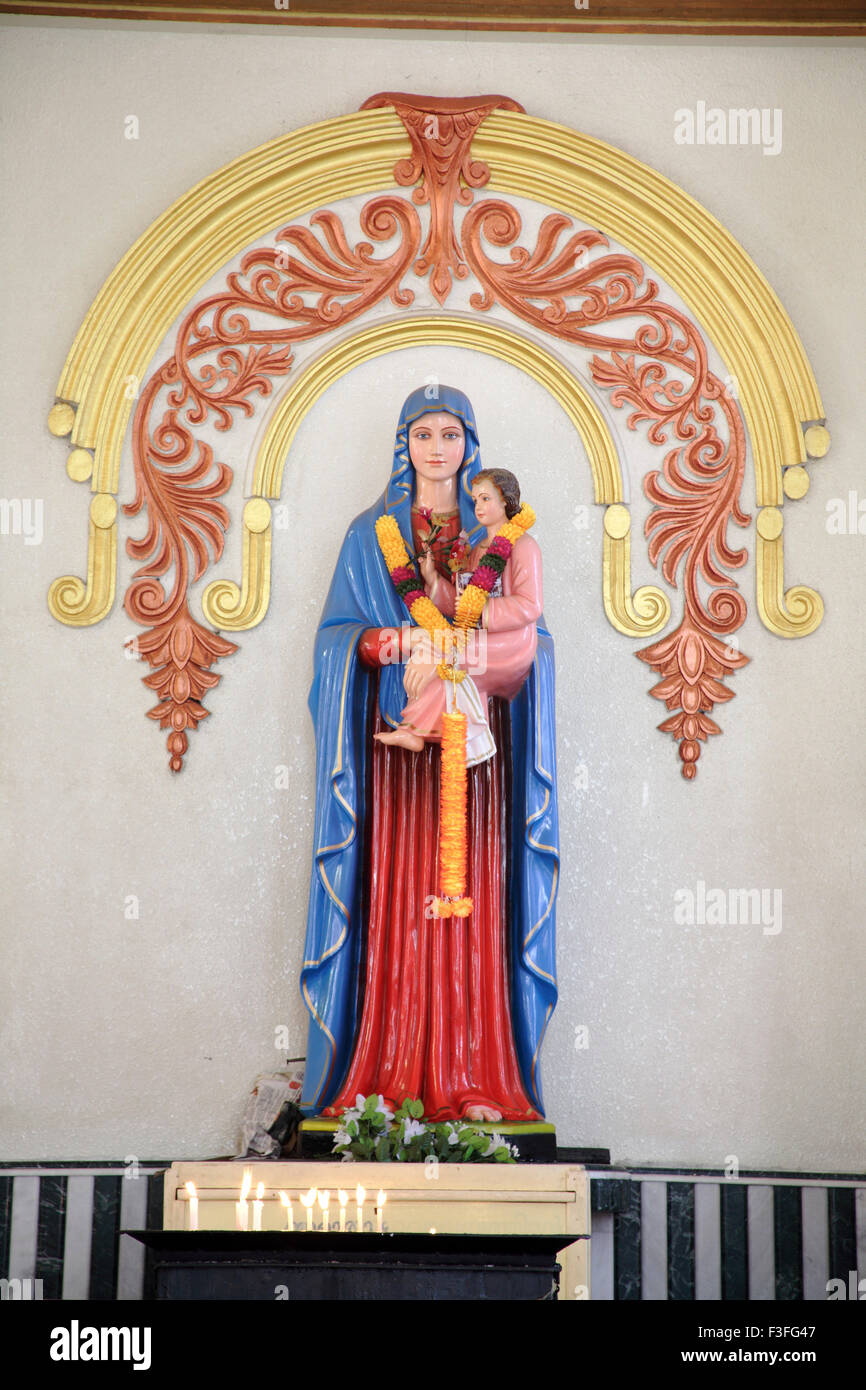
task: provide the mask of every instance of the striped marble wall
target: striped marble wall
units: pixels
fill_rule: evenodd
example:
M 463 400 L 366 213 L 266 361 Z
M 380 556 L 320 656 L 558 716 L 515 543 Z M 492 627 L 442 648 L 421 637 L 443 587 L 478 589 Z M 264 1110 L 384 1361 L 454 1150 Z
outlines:
M 846 1291 L 866 1276 L 866 1175 L 749 1174 L 733 1180 L 717 1172 L 591 1169 L 592 1215 L 591 1277 L 593 1299 L 698 1300 L 827 1300 L 829 1279 L 842 1279 Z M 162 1224 L 162 1172 L 167 1162 L 141 1163 L 0 1164 L 0 1279 L 40 1280 L 43 1299 L 136 1300 L 142 1296 L 143 1249 L 120 1234 L 123 1229 L 159 1228 Z
M 165 1162 L 122 1164 L 0 1164 L 0 1278 L 41 1280 L 43 1299 L 125 1300 L 142 1298 L 144 1250 L 137 1242 L 120 1236 L 122 1230 L 162 1226 L 162 1174 Z
M 862 1175 L 746 1174 L 732 1180 L 717 1172 L 666 1172 L 642 1168 L 613 1173 L 608 1169 L 591 1172 L 592 1208 L 591 1278 L 593 1299 L 702 1300 L 827 1300 L 829 1280 L 839 1277 L 848 1291 L 853 1271 L 866 1280 L 866 1179 Z

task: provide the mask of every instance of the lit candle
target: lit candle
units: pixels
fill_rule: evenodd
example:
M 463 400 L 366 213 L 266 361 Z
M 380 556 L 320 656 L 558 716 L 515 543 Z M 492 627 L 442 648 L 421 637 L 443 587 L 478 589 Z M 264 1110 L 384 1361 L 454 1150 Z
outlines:
M 339 1230 L 344 1233 L 346 1229 L 346 1207 L 348 1200 L 348 1193 L 342 1190 L 338 1190 L 338 1198 L 340 1206 L 339 1225 Z
M 286 1230 L 290 1232 L 294 1232 L 293 1211 L 291 1200 L 285 1192 L 281 1190 L 280 1195 L 281 1202 L 286 1211 Z
M 198 1231 L 198 1200 L 195 1185 L 192 1181 L 186 1181 L 185 1186 L 189 1200 L 189 1231 Z
M 323 1230 L 328 1232 L 329 1228 L 329 1208 L 330 1194 L 329 1190 L 323 1190 L 318 1193 L 318 1200 L 323 1219 Z
M 313 1209 L 316 1198 L 316 1188 L 311 1188 L 307 1194 L 300 1194 L 300 1201 L 305 1208 L 307 1213 L 307 1232 L 313 1232 Z
M 359 1232 L 364 1230 L 363 1219 L 363 1207 L 366 1194 L 364 1189 L 359 1183 L 356 1187 L 356 1225 Z
M 378 1193 L 377 1202 L 377 1233 L 383 1233 L 383 1210 L 386 1200 L 386 1193 L 380 1189 Z
M 252 1174 L 250 1169 L 245 1169 L 241 1188 L 240 1199 L 236 1205 L 236 1226 L 237 1230 L 245 1232 L 249 1230 L 249 1209 L 247 1203 L 247 1199 L 252 1182 Z
M 260 1232 L 262 1228 L 262 1220 L 264 1183 L 260 1181 L 257 1186 L 256 1199 L 253 1204 L 253 1230 Z

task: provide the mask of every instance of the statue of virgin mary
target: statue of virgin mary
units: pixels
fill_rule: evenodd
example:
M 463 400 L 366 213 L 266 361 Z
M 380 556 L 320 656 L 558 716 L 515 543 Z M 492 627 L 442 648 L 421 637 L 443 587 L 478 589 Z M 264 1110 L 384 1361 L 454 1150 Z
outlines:
M 381 743 L 374 735 L 399 727 L 406 697 L 403 666 L 393 659 L 395 642 L 383 642 L 383 630 L 398 633 L 412 622 L 389 574 L 374 527 L 384 513 L 395 519 L 410 555 L 418 555 L 430 515 L 417 504 L 444 457 L 421 462 L 418 422 L 449 425 L 458 444 L 451 483 L 438 481 L 434 557 L 441 577 L 450 579 L 445 560 L 456 537 L 477 532 L 471 487 L 482 466 L 473 406 L 461 391 L 442 385 L 414 390 L 402 405 L 386 490 L 352 523 L 344 540 L 317 633 L 309 704 L 316 732 L 317 762 L 313 861 L 301 990 L 311 1017 L 302 1107 L 306 1114 L 340 1114 L 359 1094 L 379 1094 L 396 1107 L 407 1097 L 422 1099 L 428 1118 L 527 1121 L 544 1117 L 538 1053 L 556 1001 L 554 931 L 559 859 L 555 761 L 553 642 L 541 616 L 539 551 L 538 606 L 528 669 L 525 643 L 509 642 L 509 632 L 490 631 L 491 660 L 501 668 L 509 698 L 489 696 L 489 723 L 496 754 L 467 769 L 467 891 L 474 903 L 469 917 L 438 918 L 428 908 L 437 890 L 440 748 L 430 741 L 419 751 Z

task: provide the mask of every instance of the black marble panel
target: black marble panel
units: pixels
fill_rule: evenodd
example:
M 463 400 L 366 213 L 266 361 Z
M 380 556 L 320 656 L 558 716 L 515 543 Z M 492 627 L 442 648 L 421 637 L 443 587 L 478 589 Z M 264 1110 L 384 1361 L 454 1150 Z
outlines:
M 43 1281 L 42 1297 L 46 1300 L 59 1300 L 62 1296 L 63 1266 L 68 1177 L 42 1174 L 40 1178 L 35 1276 Z
M 155 1174 L 151 1174 L 148 1178 L 147 1209 L 146 1227 L 150 1230 L 159 1230 L 163 1228 L 164 1190 L 164 1181 L 165 1175 L 164 1171 Z
M 596 1212 L 615 1212 L 627 1209 L 630 1184 L 629 1179 L 600 1179 L 593 1177 L 591 1181 L 591 1211 Z
M 802 1221 L 801 1188 L 794 1186 L 775 1186 L 773 1190 L 774 1198 L 775 1295 L 778 1301 L 803 1301 L 802 1248 Z
M 641 1272 L 641 1187 L 639 1182 L 629 1182 L 627 1203 L 625 1209 L 614 1213 L 614 1276 L 615 1298 L 619 1300 L 640 1300 L 642 1291 Z
M 828 1193 L 829 1278 L 842 1278 L 848 1288 L 849 1273 L 857 1269 L 855 1206 L 855 1190 L 851 1188 L 829 1188 Z M 866 1271 L 861 1271 L 861 1277 L 866 1275 Z
M 8 1176 L 0 1176 L 0 1277 L 8 1277 L 12 1210 L 12 1195 L 14 1179 Z
M 721 1295 L 723 1300 L 742 1301 L 749 1298 L 748 1272 L 747 1186 L 723 1181 L 720 1185 L 721 1266 Z
M 674 1301 L 695 1300 L 695 1205 L 694 1184 L 680 1182 L 669 1182 L 667 1188 L 668 1299 Z
M 118 1251 L 120 1223 L 120 1207 L 123 1176 L 101 1176 L 94 1177 L 93 1215 L 89 1296 L 91 1300 L 110 1300 L 116 1297 Z

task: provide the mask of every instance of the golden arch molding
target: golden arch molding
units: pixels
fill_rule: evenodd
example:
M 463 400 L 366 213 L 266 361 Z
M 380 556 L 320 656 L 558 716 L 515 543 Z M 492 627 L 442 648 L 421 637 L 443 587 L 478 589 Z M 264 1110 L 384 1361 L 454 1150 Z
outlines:
M 333 382 L 366 360 L 404 348 L 438 344 L 464 347 L 492 355 L 523 370 L 544 386 L 565 412 L 582 441 L 590 463 L 595 501 L 607 507 L 604 532 L 603 601 L 610 623 L 626 636 L 645 637 L 662 630 L 670 617 L 670 603 L 662 589 L 644 585 L 632 595 L 630 572 L 630 515 L 623 503 L 622 473 L 614 442 L 600 409 L 587 389 L 558 359 L 535 342 L 495 321 L 441 314 L 408 316 L 396 321 L 377 322 L 331 348 L 302 373 L 277 406 L 269 422 L 254 464 L 252 494 L 243 511 L 242 576 L 240 585 L 228 580 L 214 580 L 203 593 L 202 607 L 206 620 L 219 630 L 240 631 L 259 624 L 267 612 L 270 588 L 271 515 L 267 499 L 280 498 L 283 474 L 295 434 L 306 413 Z
M 699 404 L 727 423 L 729 457 L 744 420 L 755 468 L 758 611 L 767 629 L 785 638 L 806 635 L 822 620 L 821 597 L 804 584 L 785 591 L 781 507 L 807 492 L 809 461 L 825 455 L 829 441 L 817 386 L 799 338 L 772 289 L 735 239 L 686 192 L 622 151 L 552 122 L 530 116 L 509 98 L 489 96 L 454 101 L 381 92 L 355 113 L 293 131 L 233 161 L 190 190 L 148 228 L 110 275 L 80 328 L 61 375 L 48 428 L 70 441 L 67 471 L 75 481 L 91 480 L 93 496 L 85 580 L 66 575 L 49 590 L 49 606 L 60 622 L 84 626 L 106 617 L 113 604 L 117 541 L 113 509 L 124 437 L 157 348 L 203 286 L 227 261 L 289 221 L 310 214 L 334 253 L 341 231 L 328 203 L 401 185 L 413 187 L 411 201 L 382 194 L 362 212 L 362 233 L 381 242 L 400 230 L 411 253 L 401 266 L 397 252 L 376 262 L 370 241 L 339 251 L 347 288 L 338 327 L 364 312 L 371 265 L 402 318 L 390 324 L 392 343 L 402 334 L 446 332 L 531 370 L 569 410 L 591 457 L 596 501 L 605 505 L 603 587 L 607 617 L 625 634 L 646 637 L 667 624 L 671 606 L 661 589 L 630 590 L 628 513 L 615 489 L 619 463 L 597 407 L 556 359 L 530 340 L 483 315 L 497 300 L 539 331 L 574 342 L 588 337 L 574 303 L 595 273 L 594 290 L 612 299 L 615 257 L 598 253 L 610 237 L 638 258 L 619 275 L 650 322 L 642 344 L 685 330 L 638 263 L 653 268 L 681 299 L 726 364 L 736 406 L 704 366 L 698 383 L 699 339 L 687 341 Z M 346 356 L 392 350 L 363 327 L 299 375 L 271 424 L 256 469 L 256 494 L 245 506 L 242 585 L 220 580 L 206 589 L 206 616 L 218 627 L 240 629 L 257 623 L 267 602 L 270 534 L 266 497 L 273 497 L 285 434 Z M 724 638 L 746 615 L 735 586 L 723 589 L 714 613 L 699 608 L 695 577 L 706 556 L 684 571 L 686 617 L 672 638 L 638 654 L 665 678 L 652 692 L 674 709 L 668 691 L 675 672 L 682 711 L 660 726 L 679 740 L 684 775 L 693 777 L 699 742 L 719 728 L 705 715 L 714 702 L 707 691 L 747 658 L 723 659 Z M 553 209 L 542 226 L 548 243 L 512 254 L 512 267 L 486 257 L 483 242 L 514 243 L 521 227 L 518 212 L 492 193 L 524 197 Z M 662 554 L 672 537 L 663 517 L 663 484 L 648 477 L 645 487 L 660 513 L 646 522 L 651 554 L 670 583 L 678 583 Z M 408 264 L 429 280 L 440 310 L 426 316 L 411 308 L 399 279 Z M 445 315 L 452 282 L 471 273 L 479 286 L 469 315 Z M 597 359 L 596 383 L 637 404 L 613 352 L 613 365 Z M 554 271 L 553 247 L 574 218 L 596 230 L 570 236 L 568 277 Z M 526 264 L 549 271 L 544 310 L 532 301 L 521 275 Z M 204 634 L 200 669 L 235 648 L 215 635 Z M 178 734 L 197 720 L 177 718 L 178 697 L 148 680 L 173 707 L 164 725 Z M 218 559 L 215 517 L 227 513 L 215 500 L 225 486 L 212 486 L 209 540 Z M 728 522 L 747 523 L 735 503 L 726 518 L 710 518 L 717 542 Z M 417 207 L 430 207 L 424 246 Z M 730 565 L 742 564 L 745 554 L 728 549 Z M 458 238 L 453 213 L 466 207 Z

